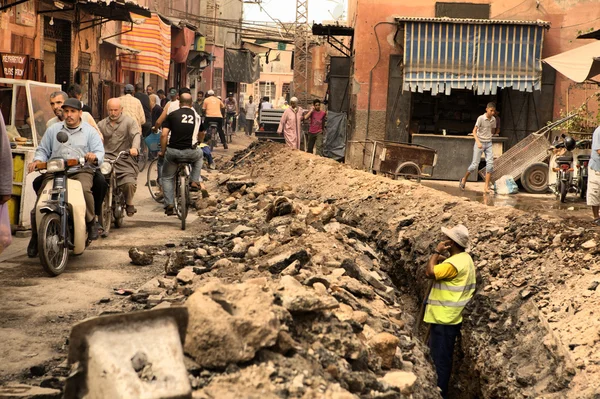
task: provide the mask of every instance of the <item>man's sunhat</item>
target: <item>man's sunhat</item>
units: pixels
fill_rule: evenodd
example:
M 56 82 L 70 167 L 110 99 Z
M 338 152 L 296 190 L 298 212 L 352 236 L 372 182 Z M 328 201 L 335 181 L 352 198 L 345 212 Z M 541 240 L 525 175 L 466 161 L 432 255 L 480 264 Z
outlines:
M 469 246 L 469 231 L 464 225 L 460 224 L 450 229 L 443 227 L 441 228 L 441 232 L 461 247 L 466 248 Z
M 290 100 L 290 102 L 298 102 L 298 101 L 297 97 L 292 97 Z

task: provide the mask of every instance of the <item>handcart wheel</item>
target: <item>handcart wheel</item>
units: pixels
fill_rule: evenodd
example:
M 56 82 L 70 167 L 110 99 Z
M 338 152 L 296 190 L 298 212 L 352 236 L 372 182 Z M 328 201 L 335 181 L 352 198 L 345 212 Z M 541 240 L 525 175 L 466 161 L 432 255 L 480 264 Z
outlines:
M 405 179 L 412 180 L 417 181 L 415 182 L 420 183 L 421 179 L 421 170 L 418 165 L 413 162 L 404 162 L 397 167 L 395 174 L 397 180 L 400 177 L 404 177 Z

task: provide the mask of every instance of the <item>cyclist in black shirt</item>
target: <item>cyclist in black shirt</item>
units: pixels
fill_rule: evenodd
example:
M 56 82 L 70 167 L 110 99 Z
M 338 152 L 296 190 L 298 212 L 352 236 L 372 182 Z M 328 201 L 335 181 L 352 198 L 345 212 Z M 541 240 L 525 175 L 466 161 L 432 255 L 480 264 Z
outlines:
M 161 143 L 161 151 L 158 156 L 164 157 L 165 161 L 162 170 L 162 179 L 164 194 L 165 213 L 168 215 L 174 214 L 174 181 L 179 160 L 192 160 L 192 169 L 190 178 L 192 182 L 192 187 L 199 189 L 203 189 L 201 182 L 201 171 L 203 159 L 203 154 L 198 146 L 198 136 L 201 126 L 201 118 L 192 107 L 192 96 L 188 92 L 180 95 L 179 99 L 180 109 L 172 112 L 168 115 L 162 126 Z

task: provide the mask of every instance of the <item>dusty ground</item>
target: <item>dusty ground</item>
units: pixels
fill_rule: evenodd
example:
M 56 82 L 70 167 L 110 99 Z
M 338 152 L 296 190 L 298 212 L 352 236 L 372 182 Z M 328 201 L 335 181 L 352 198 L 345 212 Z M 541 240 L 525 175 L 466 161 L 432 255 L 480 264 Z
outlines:
M 112 290 L 116 288 L 136 289 L 161 271 L 163 267 L 157 264 L 142 268 L 130 264 L 127 252 L 132 245 L 163 245 L 168 242 L 177 243 L 181 238 L 191 235 L 190 231 L 180 231 L 178 219 L 165 217 L 160 205 L 152 200 L 145 185 L 146 172 L 140 174 L 136 202 L 138 213 L 132 218 L 126 218 L 124 227 L 120 229 L 113 228 L 109 237 L 95 242 L 80 257 L 71 257 L 66 272 L 57 278 L 49 278 L 36 259 L 29 259 L 25 253 L 29 238 L 15 238 L 10 248 L 0 256 L 0 360 L 0 382 L 9 381 L 18 376 L 27 376 L 31 367 L 53 362 L 62 362 L 66 356 L 65 345 L 72 324 L 89 316 L 95 316 L 105 311 L 106 306 L 98 302 L 103 298 L 117 299 Z M 251 140 L 239 132 L 227 153 L 220 146 L 214 151 L 217 163 L 223 162 L 238 149 L 245 148 Z M 193 212 L 187 219 L 192 223 L 198 218 Z M 126 301 L 122 310 L 126 311 L 134 308 Z M 213 173 L 202 171 L 210 179 Z
M 350 169 L 333 161 L 294 151 L 271 143 L 235 157 L 240 163 L 226 174 L 218 173 L 209 184 L 215 203 L 202 210 L 187 239 L 179 232 L 174 219 L 164 224 L 155 212 L 147 221 L 162 228 L 145 230 L 138 238 L 157 254 L 154 265 L 141 269 L 128 265 L 125 251 L 133 242 L 125 234 L 118 250 L 98 248 L 85 253 L 81 260 L 106 250 L 116 261 L 85 278 L 86 266 L 74 262 L 66 275 L 50 280 L 32 265 L 18 288 L 5 270 L 23 269 L 29 260 L 20 257 L 21 265 L 0 262 L 2 284 L 13 286 L 3 294 L 0 311 L 13 317 L 1 327 L 18 338 L 9 344 L 0 343 L 0 356 L 16 360 L 20 370 L 2 371 L 5 380 L 31 365 L 62 362 L 66 353 L 62 347 L 70 325 L 83 317 L 109 311 L 150 307 L 111 295 L 112 287 L 125 287 L 153 291 L 159 287 L 158 279 L 142 285 L 152 274 L 161 274 L 165 259 L 183 251 L 207 251 L 195 257 L 200 270 L 189 285 L 181 284 L 160 292 L 166 300 L 170 297 L 182 298 L 196 291 L 188 305 L 195 328 L 187 331 L 186 353 L 197 361 L 188 367 L 195 398 L 280 397 L 380 398 L 439 397 L 422 339 L 426 331 L 415 331 L 416 298 L 424 295 L 423 267 L 440 237 L 440 225 L 467 224 L 473 239 L 472 253 L 478 270 L 478 290 L 465 318 L 452 387 L 451 398 L 594 398 L 600 396 L 600 319 L 596 313 L 600 300 L 600 266 L 597 262 L 599 231 L 584 217 L 565 217 L 569 208 L 558 213 L 545 210 L 524 212 L 511 206 L 490 207 L 478 202 L 478 194 L 462 194 L 458 197 L 406 181 L 395 181 Z M 201 338 L 222 331 L 211 323 L 212 310 L 226 319 L 240 318 L 253 326 L 238 339 L 254 338 L 241 357 L 235 350 L 236 338 L 216 352 L 207 350 Z M 286 272 L 271 268 L 273 256 L 305 248 L 309 259 L 305 266 Z M 272 323 L 254 324 L 243 311 L 257 305 L 239 300 L 239 292 L 258 298 L 269 292 L 269 299 L 261 299 Z M 400 338 L 397 352 L 384 367 L 372 338 L 387 332 Z M 416 377 L 407 390 L 392 388 L 380 379 L 390 371 L 390 367 Z M 270 204 L 282 196 L 292 200 L 293 214 L 265 220 Z M 250 181 L 264 189 L 254 192 L 250 185 L 232 196 L 224 184 L 217 187 L 217 179 Z M 290 304 L 286 291 L 300 290 L 307 300 L 301 314 Z M 350 267 L 343 267 L 345 258 L 354 259 L 364 270 L 349 279 Z M 242 224 L 254 231 L 237 235 L 230 233 Z M 163 243 L 178 241 L 183 238 L 182 246 L 164 250 Z M 267 241 L 255 255 L 248 256 L 267 234 Z M 47 310 L 30 312 L 28 307 L 47 306 Z M 149 239 L 149 233 L 161 234 L 162 240 Z M 109 303 L 97 304 L 102 297 L 113 297 Z M 63 288 L 59 279 L 74 279 Z M 330 309 L 330 297 L 339 303 Z M 252 294 L 258 285 L 263 294 Z M 159 284 L 172 284 L 173 277 Z

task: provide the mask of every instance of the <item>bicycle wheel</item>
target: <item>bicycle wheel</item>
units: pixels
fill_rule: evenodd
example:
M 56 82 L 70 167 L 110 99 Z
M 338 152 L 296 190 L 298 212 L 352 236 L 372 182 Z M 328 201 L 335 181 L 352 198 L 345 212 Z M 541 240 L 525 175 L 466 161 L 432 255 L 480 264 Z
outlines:
M 179 170 L 178 172 L 175 180 L 174 205 L 174 210 L 177 217 L 181 219 L 181 189 L 179 175 Z
M 141 139 L 141 146 L 140 151 L 138 155 L 138 161 L 137 159 L 138 164 L 139 172 L 141 172 L 145 169 L 148 159 L 148 148 L 145 143 L 145 140 Z
M 188 212 L 189 202 L 189 186 L 187 177 L 183 176 L 179 177 L 180 195 L 180 202 L 181 224 L 181 229 L 185 231 L 186 225 L 186 220 Z
M 147 175 L 147 180 L 146 184 L 148 188 L 150 194 L 153 199 L 158 203 L 162 203 L 163 199 L 160 188 L 158 177 L 158 158 L 156 158 L 150 162 L 148 166 Z

